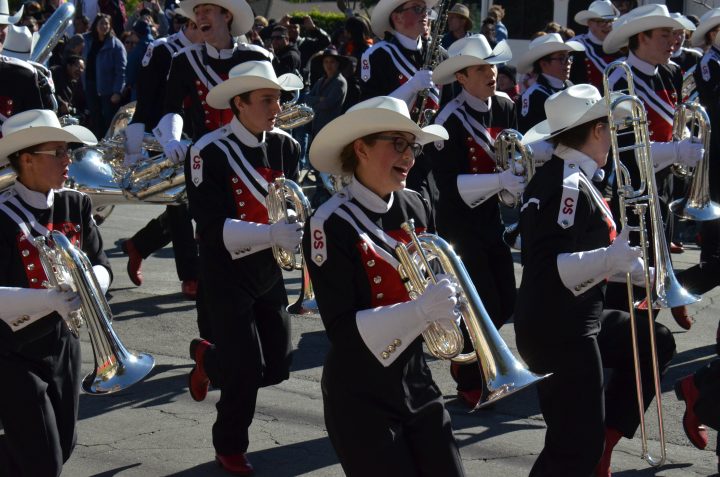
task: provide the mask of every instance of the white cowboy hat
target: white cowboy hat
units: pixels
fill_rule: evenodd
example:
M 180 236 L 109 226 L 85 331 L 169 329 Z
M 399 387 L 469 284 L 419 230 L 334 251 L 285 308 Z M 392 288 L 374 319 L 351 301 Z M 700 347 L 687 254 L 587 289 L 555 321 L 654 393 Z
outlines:
M 21 19 L 24 9 L 24 5 L 17 11 L 15 15 L 11 16 L 8 3 L 8 0 L 0 0 L 0 25 L 12 25 L 16 23 Z
M 32 34 L 29 28 L 25 26 L 20 26 L 10 25 L 7 30 L 6 37 L 3 47 L 2 54 L 6 56 L 28 61 L 32 51 L 39 38 L 38 34 Z
M 35 109 L 18 113 L 8 118 L 2 125 L 2 138 L 0 138 L 0 165 L 4 165 L 7 161 L 8 156 L 23 149 L 39 144 L 58 141 L 72 143 L 83 143 L 89 145 L 97 144 L 97 139 L 90 130 L 81 126 L 73 125 L 62 127 L 55 113 L 50 110 Z
M 395 9 L 408 2 L 410 0 L 380 0 L 375 6 L 371 14 L 371 28 L 374 34 L 380 38 L 383 38 L 385 32 L 393 32 L 394 30 L 390 23 L 390 16 Z M 438 0 L 424 0 L 427 8 L 433 8 L 438 2 Z
M 616 52 L 621 48 L 627 45 L 629 38 L 642 32 L 660 28 L 684 29 L 685 25 L 681 22 L 671 17 L 666 6 L 658 4 L 650 4 L 638 7 L 623 15 L 613 24 L 613 28 L 603 42 L 603 48 L 606 53 L 611 54 Z
M 456 41 L 449 47 L 448 52 L 449 57 L 438 65 L 433 72 L 433 81 L 441 85 L 452 83 L 455 79 L 455 73 L 460 70 L 469 66 L 488 64 L 500 64 L 508 62 L 512 57 L 512 53 L 509 46 L 506 41 L 499 42 L 493 50 L 486 39 L 483 35 L 473 35 Z
M 216 109 L 230 109 L 230 100 L 237 95 L 254 90 L 268 88 L 286 91 L 298 90 L 304 87 L 303 79 L 292 73 L 283 74 L 278 79 L 269 61 L 247 61 L 232 68 L 228 74 L 228 79 L 211 89 L 207 96 L 207 104 Z
M 231 36 L 239 36 L 244 34 L 251 30 L 254 23 L 254 14 L 249 4 L 244 0 L 184 0 L 179 2 L 179 7 L 183 13 L 183 15 L 187 14 L 189 19 L 195 22 L 194 8 L 199 5 L 206 4 L 216 5 L 226 9 L 232 14 Z
M 720 24 L 720 8 L 715 8 L 708 11 L 700 17 L 700 20 L 690 40 L 692 46 L 702 46 L 705 42 L 705 35 L 711 30 Z
M 696 31 L 696 26 L 686 17 L 682 14 L 677 12 L 670 12 L 670 16 L 680 22 L 683 26 L 684 30 L 692 31 Z
M 370 134 L 387 131 L 407 132 L 413 134 L 417 143 L 424 145 L 430 142 L 448 139 L 448 134 L 444 127 L 437 125 L 432 125 L 421 128 L 410 117 L 407 105 L 404 101 L 388 96 L 377 96 L 359 103 L 352 107 L 344 114 L 336 118 L 321 129 L 314 139 L 309 152 L 310 162 L 317 171 L 347 176 L 347 172 L 342 170 L 340 154 L 344 147 L 356 140 Z
M 570 41 L 564 42 L 560 34 L 556 33 L 550 33 L 536 38 L 529 44 L 529 49 L 518 58 L 517 69 L 519 73 L 527 73 L 531 71 L 534 62 L 552 53 L 563 51 L 573 52 L 585 50 L 584 46 L 580 43 L 576 41 Z
M 577 84 L 569 87 L 548 97 L 544 104 L 547 119 L 535 125 L 523 137 L 522 144 L 528 144 L 549 139 L 563 132 L 588 122 L 608 115 L 608 108 L 605 99 L 595 87 L 589 84 Z M 616 118 L 628 117 L 631 113 L 630 107 L 627 102 L 621 103 L 614 113 Z M 611 98 L 620 97 L 621 93 L 617 92 L 612 94 Z
M 609 0 L 596 0 L 591 3 L 587 10 L 582 10 L 577 13 L 574 18 L 575 22 L 581 25 L 587 26 L 589 20 L 599 19 L 608 20 L 612 20 L 616 19 L 620 16 L 620 12 Z

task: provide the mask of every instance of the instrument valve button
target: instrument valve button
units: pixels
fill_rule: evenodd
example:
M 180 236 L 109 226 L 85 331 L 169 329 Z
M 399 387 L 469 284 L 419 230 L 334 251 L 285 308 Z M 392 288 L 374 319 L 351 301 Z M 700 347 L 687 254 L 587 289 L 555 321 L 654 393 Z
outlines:
M 373 282 L 376 284 L 380 284 L 382 281 L 382 277 L 378 275 L 373 278 Z
M 21 252 L 21 255 L 24 257 L 28 257 L 30 253 L 29 250 L 25 249 L 24 248 Z
M 396 339 L 393 340 L 393 345 L 396 347 L 400 347 L 402 344 L 401 340 L 396 338 Z
M 386 351 L 383 351 L 381 354 L 382 359 L 388 359 L 390 355 L 391 354 Z
M 32 271 L 35 269 L 35 264 L 32 263 L 27 265 L 27 270 Z
M 384 298 L 384 294 L 383 293 L 379 293 L 377 294 L 376 295 L 376 299 L 380 300 Z
M 375 262 L 374 260 L 370 260 L 366 262 L 368 267 L 372 267 L 375 266 Z

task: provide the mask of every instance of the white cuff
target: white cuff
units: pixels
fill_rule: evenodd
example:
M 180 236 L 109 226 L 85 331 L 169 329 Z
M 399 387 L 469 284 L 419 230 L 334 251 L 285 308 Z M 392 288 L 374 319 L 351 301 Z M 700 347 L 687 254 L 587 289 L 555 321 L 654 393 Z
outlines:
M 654 169 L 656 173 L 677 162 L 678 154 L 678 143 L 675 141 L 668 142 L 651 142 L 651 152 Z
M 0 320 L 5 321 L 13 332 L 18 331 L 47 315 L 53 311 L 51 306 L 48 302 L 48 289 L 37 289 L 10 287 L 0 287 L 0 316 Z
M 271 246 L 270 229 L 269 225 L 233 219 L 226 219 L 223 229 L 223 240 L 225 247 L 231 255 L 234 260 L 268 248 Z
M 553 153 L 555 148 L 553 144 L 549 141 L 539 141 L 529 145 L 531 149 L 533 161 L 536 166 L 541 166 L 551 159 Z
M 164 146 L 172 140 L 180 140 L 182 136 L 183 126 L 183 118 L 179 115 L 175 113 L 169 113 L 162 117 L 157 126 L 152 130 L 161 146 Z
M 144 123 L 134 123 L 127 126 L 124 131 L 126 139 L 125 148 L 126 154 L 139 154 L 141 153 L 145 129 Z
M 489 174 L 463 174 L 458 176 L 457 181 L 458 190 L 461 198 L 469 207 L 473 208 L 481 204 L 502 190 L 500 178 L 498 173 L 493 173 Z
M 92 268 L 95 275 L 97 281 L 102 291 L 103 295 L 107 293 L 111 281 L 109 272 L 105 266 L 101 265 L 94 265 Z
M 426 321 L 418 316 L 417 306 L 415 302 L 403 303 L 363 310 L 356 313 L 356 323 L 361 337 L 372 355 L 385 367 L 390 366 L 405 349 L 420 335 L 427 325 Z
M 557 258 L 557 266 L 559 275 L 562 282 L 568 290 L 576 296 L 580 295 L 599 282 L 606 278 L 608 271 L 608 267 L 606 257 L 606 247 L 589 251 L 559 254 Z

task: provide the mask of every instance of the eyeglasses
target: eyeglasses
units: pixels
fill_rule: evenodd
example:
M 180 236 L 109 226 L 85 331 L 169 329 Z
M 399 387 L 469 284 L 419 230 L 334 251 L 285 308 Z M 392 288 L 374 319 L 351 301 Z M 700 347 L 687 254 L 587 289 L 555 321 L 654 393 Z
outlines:
M 395 151 L 399 153 L 404 153 L 409 147 L 411 150 L 414 159 L 422 153 L 423 146 L 420 144 L 411 142 L 404 138 L 399 136 L 389 136 L 381 135 L 374 138 L 376 139 L 383 140 L 392 142 Z
M 62 158 L 69 157 L 70 153 L 69 149 L 65 148 L 59 148 L 55 150 L 32 151 L 32 154 L 39 154 L 48 155 L 52 156 L 56 158 Z
M 416 5 L 403 8 L 399 8 L 393 11 L 396 13 L 401 13 L 409 10 L 418 15 L 430 15 L 432 10 L 423 5 Z
M 561 63 L 561 64 L 565 64 L 572 63 L 574 58 L 570 55 L 563 55 L 565 56 L 557 57 L 551 57 L 547 60 L 550 61 L 557 61 Z
M 600 18 L 596 19 L 591 19 L 587 21 L 599 24 L 610 24 L 614 23 L 615 20 L 613 19 L 605 19 Z

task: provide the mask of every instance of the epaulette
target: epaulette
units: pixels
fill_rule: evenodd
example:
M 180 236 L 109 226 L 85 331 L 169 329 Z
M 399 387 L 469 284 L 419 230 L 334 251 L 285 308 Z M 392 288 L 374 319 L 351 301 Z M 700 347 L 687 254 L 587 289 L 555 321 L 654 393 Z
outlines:
M 445 106 L 440 110 L 435 119 L 434 124 L 438 125 L 442 125 L 446 122 L 450 115 L 455 111 L 461 106 L 463 102 L 460 97 L 455 97 Z
M 11 57 L 3 56 L 5 55 L 0 55 L 0 61 L 7 64 L 16 66 L 24 68 L 34 73 L 36 71 L 32 64 L 31 64 L 26 61 Z
M 340 191 L 335 194 L 318 208 L 310 219 L 310 226 L 311 260 L 318 266 L 322 266 L 327 259 L 327 240 L 324 229 L 324 224 L 334 213 L 341 205 L 350 200 L 350 195 L 348 191 Z
M 360 72 L 360 76 L 363 81 L 368 81 L 371 76 L 371 67 L 369 57 L 376 51 L 382 48 L 387 42 L 382 41 L 375 43 L 362 54 L 361 59 Z
M 202 183 L 203 177 L 203 159 L 201 155 L 202 150 L 209 145 L 214 143 L 228 136 L 231 132 L 230 126 L 225 126 L 219 128 L 204 135 L 196 142 L 190 146 L 190 170 L 192 183 L 197 187 Z
M 580 168 L 578 164 L 572 161 L 564 161 L 563 178 L 563 192 L 559 209 L 557 223 L 564 229 L 571 228 L 574 224 L 574 220 L 577 207 L 577 201 L 579 194 Z

